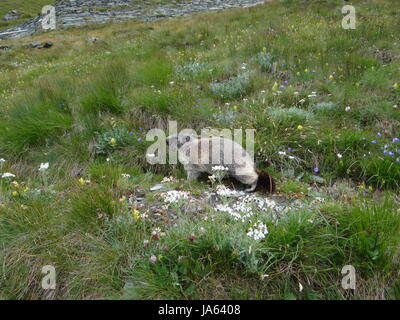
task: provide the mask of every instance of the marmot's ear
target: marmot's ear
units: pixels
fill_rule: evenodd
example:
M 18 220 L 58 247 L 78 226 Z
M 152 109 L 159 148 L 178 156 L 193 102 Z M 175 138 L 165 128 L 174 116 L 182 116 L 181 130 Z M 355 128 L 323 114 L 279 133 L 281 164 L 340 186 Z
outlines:
M 186 136 L 186 142 L 189 142 L 191 138 L 190 136 Z

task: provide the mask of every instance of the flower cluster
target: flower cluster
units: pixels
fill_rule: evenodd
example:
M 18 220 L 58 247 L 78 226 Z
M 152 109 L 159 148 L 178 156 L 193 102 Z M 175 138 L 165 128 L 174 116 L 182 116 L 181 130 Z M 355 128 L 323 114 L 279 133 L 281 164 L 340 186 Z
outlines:
M 228 171 L 229 169 L 227 167 L 221 166 L 213 166 L 212 169 L 212 171 Z
M 217 195 L 224 197 L 232 197 L 243 196 L 246 194 L 242 191 L 238 191 L 230 189 L 223 185 L 219 185 L 216 187 L 216 191 Z
M 380 145 L 379 143 L 380 141 L 375 139 L 370 142 L 373 145 L 379 146 L 382 150 L 382 151 L 384 158 L 382 159 L 391 159 L 394 161 L 392 162 L 400 163 L 400 140 L 397 136 L 393 138 L 392 137 L 388 143 L 386 140 L 384 145 Z M 389 134 L 385 131 L 384 133 L 378 132 L 377 134 L 378 138 L 380 138 Z M 363 154 L 363 158 L 365 158 L 369 155 L 371 155 L 371 151 L 367 154 Z
M 248 233 L 247 231 L 247 235 L 255 240 L 260 240 L 264 239 L 268 232 L 267 226 L 263 223 L 259 221 L 252 226 L 254 227 L 250 227 Z
M 215 181 L 221 182 L 225 176 L 227 171 L 229 170 L 229 168 L 222 166 L 213 166 L 212 169 L 213 175 L 212 175 L 208 177 L 211 182 L 214 183 Z
M 40 167 L 39 167 L 38 171 L 42 172 L 46 171 L 49 167 L 49 163 L 41 163 Z
M 179 179 L 177 179 L 172 176 L 168 177 L 164 177 L 162 181 L 160 182 L 163 183 L 168 183 L 175 182 L 179 182 Z
M 276 203 L 272 200 L 258 197 L 254 195 L 247 195 L 238 198 L 236 202 L 230 205 L 226 204 L 220 204 L 215 207 L 216 210 L 222 212 L 229 214 L 235 220 L 244 222 L 250 219 L 253 215 L 257 214 L 255 210 L 261 211 L 265 211 L 271 209 L 280 210 Z
M 172 190 L 161 194 L 161 198 L 163 199 L 164 203 L 168 204 L 177 203 L 182 200 L 188 200 L 190 195 L 190 193 L 189 192 Z

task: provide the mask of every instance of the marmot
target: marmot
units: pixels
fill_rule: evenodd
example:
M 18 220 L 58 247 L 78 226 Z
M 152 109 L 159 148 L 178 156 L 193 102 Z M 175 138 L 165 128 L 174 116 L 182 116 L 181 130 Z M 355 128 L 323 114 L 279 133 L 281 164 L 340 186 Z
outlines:
M 180 161 L 184 166 L 187 176 L 188 181 L 196 180 L 202 172 L 213 173 L 213 167 L 218 166 L 222 166 L 227 169 L 226 173 L 242 183 L 251 186 L 244 191 L 251 192 L 260 189 L 272 192 L 275 190 L 275 183 L 271 176 L 264 172 L 255 169 L 254 161 L 241 145 L 229 139 L 219 137 L 201 138 L 181 133 L 169 136 L 166 141 L 169 146 L 171 151 L 178 151 L 178 156 Z

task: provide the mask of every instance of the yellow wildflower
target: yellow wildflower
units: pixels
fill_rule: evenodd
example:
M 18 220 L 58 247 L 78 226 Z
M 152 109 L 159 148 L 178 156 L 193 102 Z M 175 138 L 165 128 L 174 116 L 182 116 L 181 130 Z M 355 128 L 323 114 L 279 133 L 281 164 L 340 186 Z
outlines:
M 132 217 L 136 220 L 138 220 L 140 217 L 140 212 L 136 209 L 132 211 Z

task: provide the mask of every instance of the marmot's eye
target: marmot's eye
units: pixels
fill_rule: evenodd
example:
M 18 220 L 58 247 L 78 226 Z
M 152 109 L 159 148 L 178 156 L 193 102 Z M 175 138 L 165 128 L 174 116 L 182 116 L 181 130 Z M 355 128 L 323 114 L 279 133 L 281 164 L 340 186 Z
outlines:
M 189 142 L 190 140 L 190 136 L 186 136 L 186 142 Z

